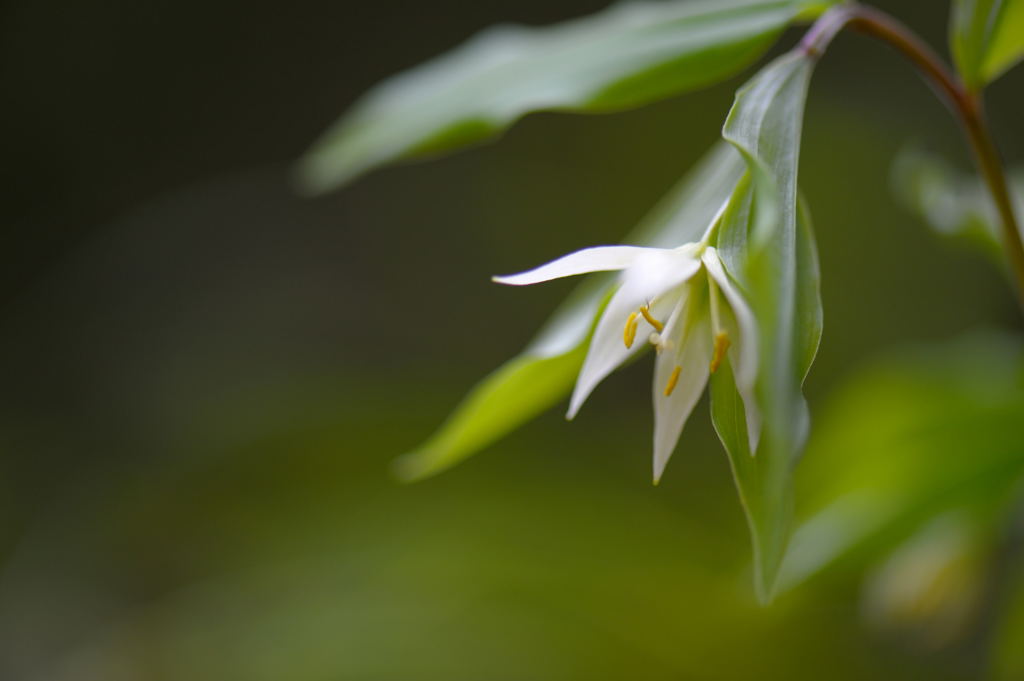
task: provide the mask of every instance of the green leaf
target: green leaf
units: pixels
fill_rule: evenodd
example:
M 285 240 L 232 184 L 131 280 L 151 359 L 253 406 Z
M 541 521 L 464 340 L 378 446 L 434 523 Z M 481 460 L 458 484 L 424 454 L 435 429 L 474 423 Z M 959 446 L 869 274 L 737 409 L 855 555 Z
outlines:
M 980 178 L 975 175 L 960 173 L 939 157 L 917 151 L 907 151 L 897 157 L 893 171 L 893 184 L 897 195 L 904 204 L 940 234 L 960 240 L 982 251 L 997 263 L 1005 263 L 999 219 L 991 197 Z M 1016 200 L 1017 215 L 1024 214 L 1024 170 L 1019 169 L 1010 175 L 1010 187 Z
M 996 79 L 1024 57 L 1024 0 L 955 0 L 951 24 L 951 45 L 957 67 L 968 86 L 973 89 L 979 89 Z
M 817 257 L 808 214 L 797 194 L 797 171 L 804 103 L 815 60 L 798 51 L 775 60 L 739 92 L 722 134 L 738 148 L 748 163 L 748 174 L 738 185 L 722 221 L 718 241 L 727 268 L 745 292 L 759 325 L 760 370 L 755 392 L 765 421 L 755 457 L 749 448 L 743 409 L 728 366 L 718 371 L 712 379 L 712 419 L 727 452 L 752 536 L 756 586 L 761 599 L 770 600 L 788 539 L 792 506 L 791 473 L 806 438 L 809 418 L 800 387 L 815 354 L 822 329 Z
M 1005 506 L 1024 476 L 1024 346 L 1014 338 L 983 334 L 936 347 L 905 351 L 858 372 L 850 384 L 840 390 L 816 427 L 799 480 L 806 509 L 786 560 L 783 582 L 792 586 L 844 558 L 871 559 L 895 546 L 933 517 L 948 510 L 970 507 L 974 513 Z
M 614 288 L 614 276 L 591 275 L 565 302 L 524 352 L 504 365 L 474 388 L 445 424 L 424 445 L 395 461 L 396 474 L 407 480 L 419 479 L 442 471 L 490 444 L 562 399 L 571 390 L 585 354 L 590 332 L 604 301 Z M 631 244 L 670 247 L 698 239 L 723 203 L 743 172 L 744 164 L 740 156 L 728 145 L 720 143 L 678 183 L 638 226 L 626 241 Z
M 991 82 L 1024 58 L 1024 0 L 1005 0 L 1002 4 L 1003 10 L 999 18 L 999 26 L 990 45 L 983 73 L 987 81 Z
M 401 159 L 427 156 L 491 138 L 528 112 L 545 110 L 601 112 L 625 109 L 722 81 L 756 60 L 791 22 L 817 16 L 835 0 L 742 0 L 688 1 L 619 4 L 592 16 L 545 28 L 502 26 L 488 29 L 451 53 L 390 79 L 367 94 L 316 143 L 300 164 L 301 184 L 311 192 L 327 191 L 375 167 Z
M 585 356 L 585 346 L 581 345 L 568 353 L 547 358 L 525 355 L 514 358 L 482 381 L 456 410 L 448 421 L 430 441 L 415 453 L 398 459 L 395 463 L 395 472 L 402 479 L 411 480 L 420 478 L 448 467 L 504 434 L 509 425 L 525 422 L 551 406 L 562 398 L 578 372 Z

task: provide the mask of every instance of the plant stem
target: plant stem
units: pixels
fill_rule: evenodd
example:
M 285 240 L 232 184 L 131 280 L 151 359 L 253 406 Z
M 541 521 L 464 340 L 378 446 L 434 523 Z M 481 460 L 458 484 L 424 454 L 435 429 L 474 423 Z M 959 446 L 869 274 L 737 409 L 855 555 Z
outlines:
M 1014 211 L 1013 203 L 1002 162 L 990 132 L 979 94 L 968 90 L 962 82 L 930 47 L 907 27 L 891 16 L 875 8 L 858 4 L 843 4 L 826 13 L 808 32 L 801 44 L 806 53 L 817 55 L 823 52 L 834 35 L 845 26 L 888 43 L 911 61 L 937 91 L 961 122 L 975 157 L 976 162 L 997 209 L 1002 229 L 1004 246 L 1015 283 L 1019 301 L 1024 305 L 1024 244 Z

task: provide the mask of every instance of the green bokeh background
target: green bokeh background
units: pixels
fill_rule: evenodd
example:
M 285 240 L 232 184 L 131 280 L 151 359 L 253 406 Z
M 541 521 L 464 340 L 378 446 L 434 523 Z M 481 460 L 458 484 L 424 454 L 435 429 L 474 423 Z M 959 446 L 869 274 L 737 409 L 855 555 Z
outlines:
M 0 305 L 0 678 L 29 681 L 219 681 L 651 679 L 975 679 L 988 651 L 971 633 L 941 649 L 873 628 L 862 615 L 861 575 L 853 570 L 817 578 L 765 609 L 753 602 L 746 527 L 704 405 L 698 407 L 660 487 L 650 487 L 649 371 L 640 365 L 609 378 L 571 425 L 553 412 L 444 475 L 409 487 L 392 481 L 387 463 L 428 436 L 472 384 L 522 347 L 571 284 L 515 290 L 490 285 L 489 275 L 526 268 L 583 245 L 616 242 L 714 141 L 741 77 L 711 91 L 612 116 L 531 115 L 496 143 L 439 160 L 380 171 L 329 197 L 302 200 L 289 185 L 289 166 L 325 126 L 371 84 L 499 21 L 546 23 L 599 9 L 599 1 L 259 2 L 36 3 L 25 0 L 2 8 L 2 72 L 9 89 Z M 817 69 L 808 106 L 801 181 L 816 219 L 827 329 L 806 390 L 815 416 L 859 368 L 890 346 L 948 339 L 978 326 L 1021 330 L 1019 311 L 999 273 L 980 257 L 936 239 L 892 198 L 888 173 L 894 155 L 908 142 L 929 147 L 970 167 L 954 122 L 911 69 L 878 43 L 843 35 Z M 1024 71 L 1017 70 L 993 86 L 988 104 L 1006 157 L 1024 161 Z M 946 4 L 906 0 L 879 3 L 943 46 Z

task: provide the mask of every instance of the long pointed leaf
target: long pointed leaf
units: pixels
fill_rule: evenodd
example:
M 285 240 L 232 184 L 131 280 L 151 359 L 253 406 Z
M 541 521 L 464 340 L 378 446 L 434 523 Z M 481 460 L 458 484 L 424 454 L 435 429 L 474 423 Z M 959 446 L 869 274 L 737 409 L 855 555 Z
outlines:
M 309 191 L 327 191 L 377 166 L 401 159 L 434 154 L 491 138 L 528 112 L 546 110 L 601 112 L 633 107 L 718 82 L 740 71 L 763 54 L 789 23 L 821 14 L 835 0 L 678 0 L 617 5 L 592 16 L 545 28 L 502 26 L 485 31 L 455 51 L 389 80 L 374 89 L 319 140 L 301 163 L 301 182 Z
M 756 586 L 761 599 L 770 600 L 788 539 L 792 510 L 791 473 L 805 441 L 808 427 L 807 409 L 800 387 L 815 354 L 822 329 L 817 258 L 807 212 L 797 198 L 797 172 L 804 103 L 815 60 L 799 51 L 779 58 L 739 92 L 722 135 L 741 151 L 748 163 L 748 174 L 738 187 L 723 218 L 718 244 L 728 268 L 748 297 L 759 326 L 760 365 L 756 393 L 765 422 L 756 454 L 749 449 L 743 410 L 728 366 L 712 379 L 712 418 L 728 454 L 752 536 Z

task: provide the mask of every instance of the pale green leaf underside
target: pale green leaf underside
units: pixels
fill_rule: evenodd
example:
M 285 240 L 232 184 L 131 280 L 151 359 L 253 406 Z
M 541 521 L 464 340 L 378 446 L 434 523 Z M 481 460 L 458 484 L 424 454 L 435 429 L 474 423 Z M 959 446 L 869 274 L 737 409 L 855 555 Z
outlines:
M 955 0 L 951 25 L 951 43 L 957 66 L 966 83 L 976 90 L 996 79 L 1024 57 L 1024 0 Z
M 396 471 L 404 479 L 418 479 L 440 472 L 482 449 L 565 397 L 571 389 L 583 360 L 590 331 L 604 300 L 614 287 L 614 276 L 592 274 L 563 304 L 522 354 L 511 360 L 476 386 L 443 426 L 425 444 L 396 461 Z M 744 164 L 739 154 L 721 142 L 652 210 L 625 242 L 630 244 L 670 247 L 698 239 L 744 171 Z
M 890 550 L 932 517 L 947 510 L 968 507 L 978 509 L 1005 504 L 1024 475 L 1024 422 L 1024 347 L 1018 338 L 983 334 L 936 347 L 903 352 L 865 369 L 838 392 L 815 430 L 799 480 L 806 509 L 784 564 L 783 585 L 793 586 L 843 558 L 860 556 L 867 561 Z
M 788 539 L 792 506 L 791 473 L 806 436 L 808 419 L 800 386 L 815 354 L 822 329 L 817 257 L 808 215 L 797 197 L 797 171 L 804 103 L 814 61 L 798 51 L 775 60 L 739 92 L 722 134 L 743 153 L 748 163 L 748 176 L 740 183 L 722 223 L 718 242 L 725 262 L 748 296 L 760 330 L 760 367 L 756 391 L 765 423 L 756 456 L 748 448 L 743 412 L 728 368 L 719 371 L 712 380 L 712 417 L 727 452 L 752 535 L 757 590 L 763 599 L 770 599 Z
M 790 22 L 819 15 L 834 0 L 679 0 L 615 5 L 590 17 L 542 28 L 500 26 L 487 30 L 452 52 L 382 83 L 369 93 L 319 140 L 303 159 L 300 170 L 302 186 L 313 192 L 329 190 L 381 164 L 453 149 L 493 137 L 528 112 L 546 110 L 602 112 L 632 107 L 721 81 L 758 59 Z

